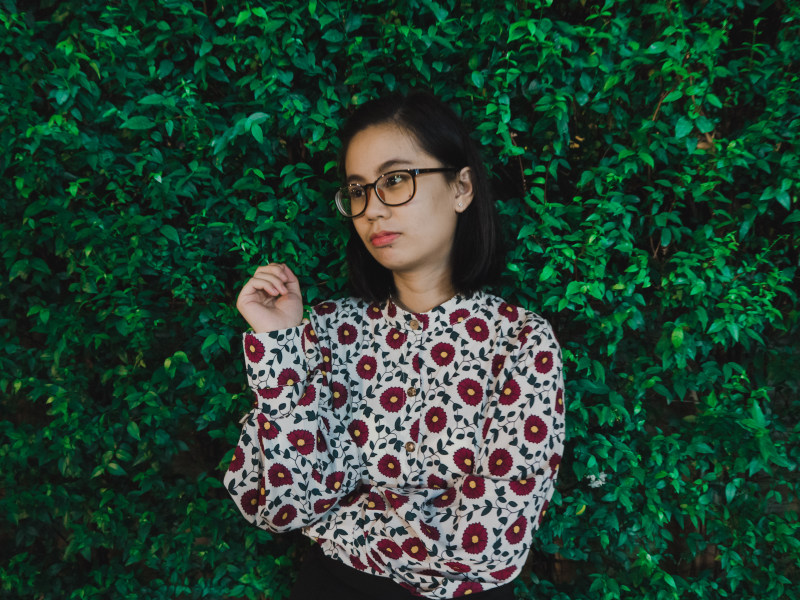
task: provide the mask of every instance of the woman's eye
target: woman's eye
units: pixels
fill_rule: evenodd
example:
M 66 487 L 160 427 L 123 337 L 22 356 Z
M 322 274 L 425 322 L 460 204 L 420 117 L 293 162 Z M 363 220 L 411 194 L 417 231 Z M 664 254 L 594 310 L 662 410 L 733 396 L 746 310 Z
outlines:
M 385 186 L 389 187 L 400 184 L 402 183 L 404 178 L 402 174 L 393 174 L 386 177 Z
M 363 188 L 359 187 L 354 187 L 349 189 L 349 195 L 351 199 L 359 199 L 363 197 L 364 196 L 364 192 Z

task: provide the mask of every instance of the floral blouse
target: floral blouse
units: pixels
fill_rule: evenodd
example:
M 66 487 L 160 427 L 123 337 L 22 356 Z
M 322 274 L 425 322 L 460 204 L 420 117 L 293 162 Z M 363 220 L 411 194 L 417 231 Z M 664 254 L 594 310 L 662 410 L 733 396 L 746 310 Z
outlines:
M 409 313 L 390 301 L 380 306 L 353 298 L 322 303 L 313 308 L 310 321 L 293 328 L 261 334 L 244 334 L 247 377 L 256 396 L 225 479 L 226 488 L 247 520 L 274 532 L 302 528 L 305 534 L 318 540 L 326 554 L 361 571 L 391 578 L 413 592 L 429 598 L 451 598 L 496 587 L 514 578 L 523 566 L 535 531 L 548 505 L 563 450 L 564 410 L 561 351 L 548 323 L 539 316 L 480 291 L 468 297 L 458 295 L 425 314 Z

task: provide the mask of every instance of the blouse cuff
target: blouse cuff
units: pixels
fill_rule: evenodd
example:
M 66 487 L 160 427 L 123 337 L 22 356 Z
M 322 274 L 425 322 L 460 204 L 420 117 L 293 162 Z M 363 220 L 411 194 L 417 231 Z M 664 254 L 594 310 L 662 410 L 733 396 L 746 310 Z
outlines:
M 309 369 L 307 363 L 303 341 L 304 325 L 266 333 L 255 333 L 249 332 L 243 334 L 243 344 L 249 385 L 253 390 L 290 386 L 306 380 Z

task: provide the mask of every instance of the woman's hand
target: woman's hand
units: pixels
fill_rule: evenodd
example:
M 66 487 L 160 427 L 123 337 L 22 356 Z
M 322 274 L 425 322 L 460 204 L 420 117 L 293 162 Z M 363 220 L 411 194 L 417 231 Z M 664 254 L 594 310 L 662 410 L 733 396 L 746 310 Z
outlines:
M 250 325 L 255 333 L 263 333 L 297 326 L 302 322 L 303 303 L 298 279 L 286 265 L 277 263 L 258 267 L 253 276 L 242 289 L 238 297 L 236 306 L 240 313 Z

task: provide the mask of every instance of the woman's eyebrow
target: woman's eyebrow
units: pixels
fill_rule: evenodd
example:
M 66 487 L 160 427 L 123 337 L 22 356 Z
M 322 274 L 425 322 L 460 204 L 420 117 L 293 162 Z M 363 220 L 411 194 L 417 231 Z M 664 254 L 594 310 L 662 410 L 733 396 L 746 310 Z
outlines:
M 402 165 L 408 166 L 412 164 L 411 160 L 400 158 L 392 158 L 380 164 L 377 169 L 378 175 L 385 173 L 395 167 Z M 347 183 L 356 183 L 367 179 L 357 174 L 350 174 L 347 179 Z

